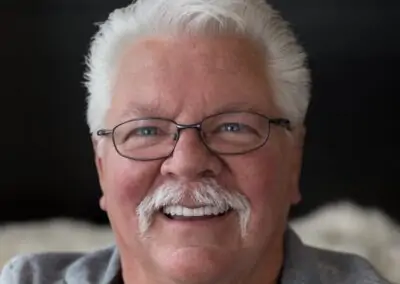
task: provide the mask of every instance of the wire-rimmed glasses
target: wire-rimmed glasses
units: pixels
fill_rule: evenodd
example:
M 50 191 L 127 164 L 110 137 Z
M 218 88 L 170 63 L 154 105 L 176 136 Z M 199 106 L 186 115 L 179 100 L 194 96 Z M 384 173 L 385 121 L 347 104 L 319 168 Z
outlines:
M 224 155 L 235 155 L 244 154 L 262 147 L 268 140 L 270 133 L 271 124 L 283 127 L 288 130 L 291 130 L 290 121 L 283 118 L 270 118 L 258 113 L 242 111 L 236 112 L 228 112 L 216 114 L 204 118 L 201 122 L 193 124 L 180 124 L 170 119 L 155 117 L 149 117 L 133 119 L 124 122 L 117 125 L 111 129 L 101 129 L 97 131 L 97 135 L 102 136 L 111 136 L 116 150 L 121 156 L 134 160 L 147 161 L 161 159 L 169 157 L 173 152 L 181 134 L 184 129 L 193 128 L 197 130 L 201 140 L 208 149 L 215 154 Z

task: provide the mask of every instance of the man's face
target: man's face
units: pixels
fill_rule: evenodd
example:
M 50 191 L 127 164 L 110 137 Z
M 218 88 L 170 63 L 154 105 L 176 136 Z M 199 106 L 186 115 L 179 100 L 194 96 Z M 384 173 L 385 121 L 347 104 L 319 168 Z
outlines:
M 234 269 L 240 270 L 256 260 L 268 262 L 271 256 L 279 254 L 281 238 L 284 230 L 289 207 L 300 199 L 297 187 L 301 154 L 301 129 L 288 134 L 283 128 L 271 125 L 269 139 L 263 147 L 243 155 L 215 155 L 205 147 L 194 129 L 183 130 L 173 153 L 169 158 L 152 161 L 135 161 L 120 156 L 115 150 L 109 138 L 96 147 L 96 163 L 104 196 L 101 201 L 102 208 L 107 211 L 121 253 L 123 265 L 133 270 L 150 270 L 156 275 L 168 274 L 173 277 L 187 280 L 202 277 L 217 279 L 219 275 L 225 275 Z M 224 38 L 149 38 L 136 43 L 127 48 L 120 59 L 116 76 L 111 107 L 107 117 L 107 128 L 131 119 L 145 117 L 164 117 L 183 124 L 197 123 L 207 116 L 224 111 L 255 111 L 270 117 L 283 117 L 273 103 L 264 57 L 261 50 L 246 39 L 228 37 Z M 250 216 L 244 235 L 239 227 L 239 213 L 232 211 L 222 216 L 197 220 L 171 219 L 158 210 L 151 215 L 151 225 L 144 234 L 140 233 L 137 209 L 144 199 L 166 183 L 177 183 L 190 190 L 205 180 L 211 180 L 231 193 L 243 195 L 249 204 Z M 186 206 L 193 205 L 193 200 L 184 199 Z

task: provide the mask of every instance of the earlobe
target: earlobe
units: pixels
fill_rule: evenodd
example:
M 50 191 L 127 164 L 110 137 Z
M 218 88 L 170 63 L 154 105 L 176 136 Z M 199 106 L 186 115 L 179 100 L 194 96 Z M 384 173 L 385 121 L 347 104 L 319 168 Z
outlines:
M 301 165 L 301 161 L 296 163 L 299 165 L 293 166 L 291 180 L 291 203 L 294 205 L 300 202 L 301 200 L 301 195 L 299 185 L 300 181 Z
M 100 207 L 103 211 L 107 211 L 107 208 L 106 199 L 104 195 L 105 194 L 103 194 L 100 199 L 99 202 Z
M 94 154 L 95 164 L 98 175 L 98 177 L 100 181 L 100 183 L 102 183 L 103 175 L 103 170 L 104 172 L 102 160 L 103 158 L 103 147 L 102 142 L 94 138 L 92 138 L 92 142 Z
M 92 145 L 93 147 L 95 164 L 99 179 L 101 180 L 103 170 L 102 168 L 102 164 L 100 152 L 99 147 L 100 149 L 100 144 L 98 140 L 94 138 L 92 138 Z
M 299 187 L 296 187 L 295 191 L 293 193 L 292 199 L 291 201 L 292 205 L 296 205 L 297 204 L 301 201 L 302 198 Z
M 95 164 L 98 176 L 98 178 L 100 186 L 102 193 L 102 195 L 99 201 L 100 208 L 105 211 L 106 211 L 107 206 L 106 205 L 106 199 L 104 195 L 104 186 L 103 182 L 104 172 L 101 154 L 100 153 L 101 149 L 98 148 L 100 148 L 99 141 L 95 139 L 92 139 L 92 141 L 94 153 Z
M 302 198 L 301 195 L 299 185 L 300 187 L 300 180 L 302 168 L 303 156 L 303 150 L 305 131 L 306 133 L 305 127 L 300 127 L 297 131 L 296 136 L 296 140 L 294 152 L 294 157 L 292 167 L 292 175 L 291 179 L 292 179 L 291 183 L 292 192 L 291 201 L 293 205 L 294 205 L 300 202 Z
M 103 179 L 103 167 L 101 157 L 100 157 L 97 155 L 96 154 L 95 160 L 98 176 L 100 186 L 102 193 L 102 195 L 99 201 L 100 208 L 104 211 L 108 210 L 107 209 L 106 203 L 106 199 L 104 195 L 105 194 L 104 190 Z

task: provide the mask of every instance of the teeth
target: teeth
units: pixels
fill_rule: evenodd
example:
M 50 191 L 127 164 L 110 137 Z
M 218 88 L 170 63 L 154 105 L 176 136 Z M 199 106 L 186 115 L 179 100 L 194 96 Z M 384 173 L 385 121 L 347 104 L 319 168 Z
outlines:
M 166 214 L 173 216 L 181 216 L 185 217 L 202 216 L 208 216 L 217 215 L 225 213 L 230 209 L 228 208 L 220 208 L 213 206 L 205 206 L 197 208 L 189 208 L 178 205 L 175 205 L 171 206 L 165 206 L 162 211 L 165 215 Z

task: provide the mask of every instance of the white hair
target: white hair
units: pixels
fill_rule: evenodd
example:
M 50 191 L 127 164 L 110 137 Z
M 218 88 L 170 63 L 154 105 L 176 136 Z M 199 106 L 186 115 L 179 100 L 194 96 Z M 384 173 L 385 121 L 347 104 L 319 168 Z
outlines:
M 265 58 L 275 102 L 280 109 L 294 125 L 303 122 L 309 102 L 310 86 L 310 75 L 306 63 L 306 54 L 298 43 L 287 22 L 263 0 L 139 0 L 126 7 L 115 10 L 101 26 L 93 39 L 87 59 L 87 69 L 85 73 L 86 84 L 89 94 L 87 100 L 87 122 L 92 134 L 104 126 L 105 118 L 110 105 L 113 81 L 117 62 L 122 50 L 129 44 L 146 36 L 165 35 L 177 36 L 182 35 L 219 35 L 230 34 L 244 36 L 257 42 L 265 49 Z
M 216 208 L 221 211 L 228 209 L 233 209 L 238 216 L 238 225 L 242 238 L 246 237 L 250 218 L 251 208 L 248 199 L 243 195 L 237 192 L 230 191 L 219 185 L 215 179 L 205 178 L 189 186 L 177 181 L 170 180 L 159 186 L 155 191 L 144 198 L 138 206 L 136 210 L 138 218 L 140 236 L 145 236 L 153 221 L 154 214 L 158 212 L 162 207 L 173 205 L 181 205 L 185 198 L 189 198 L 192 202 L 192 206 L 198 207 L 207 206 L 211 206 Z

